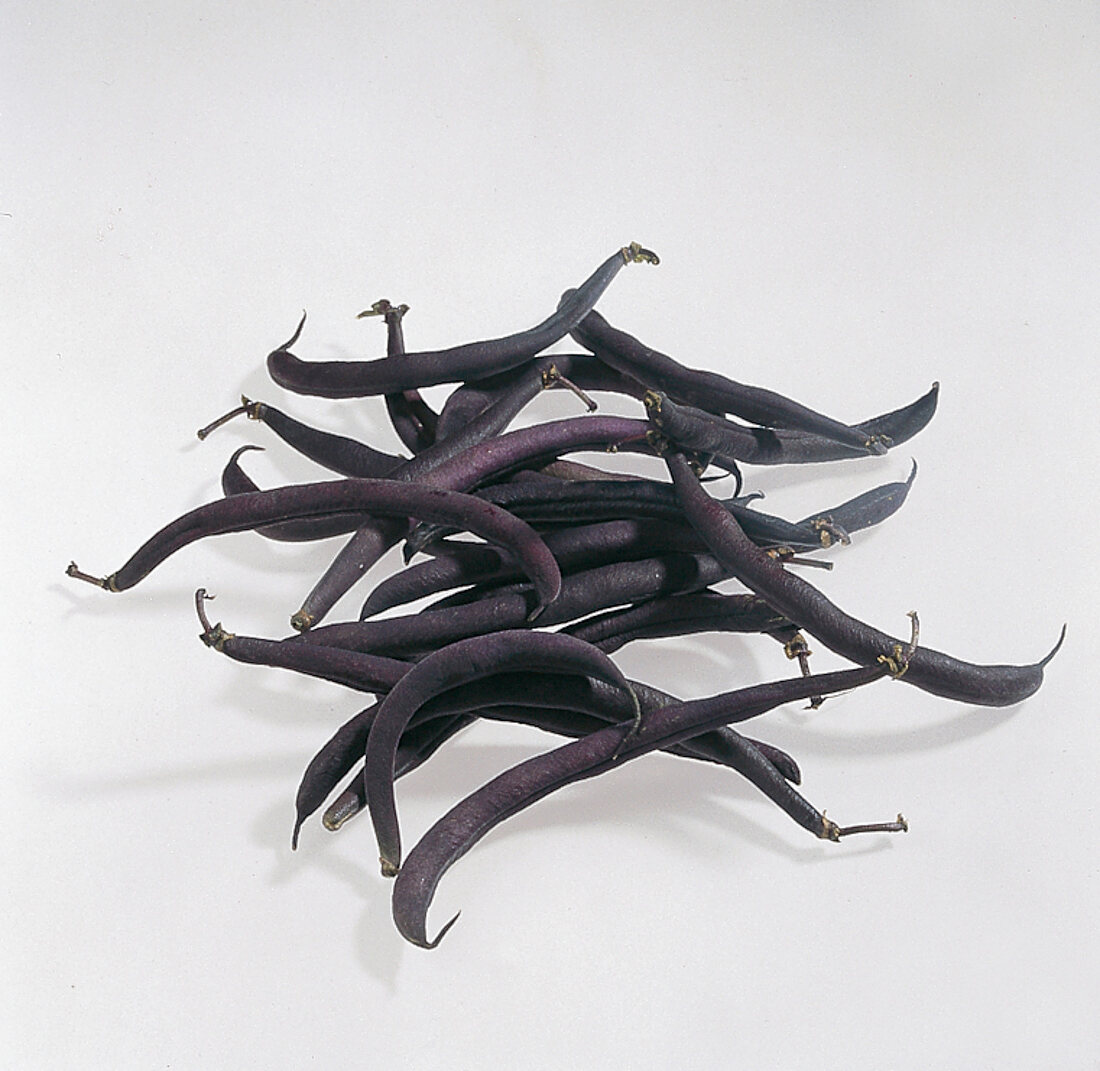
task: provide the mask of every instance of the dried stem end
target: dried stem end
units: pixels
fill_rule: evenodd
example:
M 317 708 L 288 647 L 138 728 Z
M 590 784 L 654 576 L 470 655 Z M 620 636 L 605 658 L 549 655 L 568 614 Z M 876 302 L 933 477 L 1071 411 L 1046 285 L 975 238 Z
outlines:
M 383 857 L 380 857 L 381 873 L 383 877 L 391 878 L 396 877 L 400 867 Z
M 799 631 L 788 641 L 784 645 L 784 651 L 788 659 L 798 660 L 802 676 L 806 677 L 810 675 L 809 659 L 812 653 L 803 634 Z M 815 710 L 821 707 L 825 700 L 823 696 L 810 696 L 809 709 Z
M 775 560 L 785 565 L 798 565 L 826 570 L 831 570 L 834 566 L 833 562 L 806 558 L 797 555 L 791 547 L 782 546 L 768 549 L 765 553 Z
M 399 318 L 409 311 L 409 306 L 405 304 L 395 306 L 387 299 L 381 299 L 377 301 L 368 309 L 358 313 L 356 318 L 363 318 L 380 315 L 388 318 L 391 315 Z
M 263 403 L 253 401 L 242 394 L 241 404 L 204 427 L 198 430 L 197 437 L 201 440 L 205 440 L 213 431 L 240 415 L 245 415 L 250 419 L 259 421 L 262 417 Z
M 115 584 L 115 573 L 105 577 L 95 577 L 80 570 L 75 562 L 70 562 L 66 569 L 66 575 L 92 584 L 105 590 L 117 593 L 119 590 Z
M 879 655 L 877 661 L 886 667 L 887 672 L 895 679 L 899 679 L 904 676 L 909 666 L 909 660 L 917 648 L 919 637 L 919 619 L 916 611 L 911 611 L 907 614 L 911 622 L 911 637 L 908 645 L 894 644 L 890 655 Z
M 903 815 L 899 813 L 895 821 L 880 823 L 870 823 L 841 827 L 834 823 L 823 815 L 824 831 L 822 838 L 838 842 L 844 837 L 862 833 L 893 832 L 909 832 L 909 825 Z
M 823 547 L 827 548 L 837 543 L 844 546 L 850 545 L 851 538 L 848 532 L 834 522 L 831 516 L 822 516 L 813 519 L 809 524 L 817 533 Z
M 625 247 L 620 251 L 626 264 L 645 262 L 655 264 L 659 264 L 659 257 L 653 252 L 640 246 L 638 242 L 633 242 L 627 247 Z
M 542 381 L 543 389 L 548 389 L 559 385 L 575 394 L 587 408 L 589 412 L 595 412 L 598 407 L 597 403 L 582 389 L 566 377 L 560 373 L 556 366 L 552 364 L 542 375 Z
M 234 635 L 224 630 L 220 622 L 212 625 L 205 611 L 204 602 L 213 599 L 213 595 L 208 594 L 205 589 L 199 588 L 195 594 L 195 606 L 203 631 L 198 635 L 204 644 L 217 650 L 222 651 L 227 640 L 232 639 Z
M 302 632 L 308 631 L 314 623 L 314 616 L 303 610 L 300 610 L 291 617 L 290 622 L 291 626 L 297 631 Z

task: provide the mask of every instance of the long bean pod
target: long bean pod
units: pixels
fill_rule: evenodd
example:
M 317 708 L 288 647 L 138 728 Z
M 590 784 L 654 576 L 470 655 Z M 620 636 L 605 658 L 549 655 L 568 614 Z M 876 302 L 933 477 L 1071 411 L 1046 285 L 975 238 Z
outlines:
M 552 315 L 531 329 L 497 339 L 468 343 L 443 350 L 415 352 L 371 361 L 306 362 L 291 354 L 288 348 L 296 343 L 304 323 L 304 316 L 292 338 L 271 353 L 266 361 L 269 373 L 278 385 L 295 392 L 332 398 L 348 398 L 390 393 L 437 384 L 485 377 L 520 365 L 566 335 L 586 315 L 624 265 L 633 262 L 658 263 L 656 255 L 635 243 L 612 254 Z
M 809 582 L 785 569 L 776 559 L 764 553 L 749 540 L 734 517 L 706 493 L 683 455 L 669 452 L 665 458 L 686 516 L 718 559 L 739 581 L 836 653 L 863 665 L 872 665 L 882 659 L 890 659 L 901 644 L 897 639 L 845 613 Z M 1042 683 L 1043 669 L 1057 651 L 1062 638 L 1042 660 L 1030 665 L 976 665 L 923 646 L 908 660 L 904 680 L 941 697 L 980 705 L 1003 706 L 1014 704 L 1034 693 Z
M 771 682 L 706 699 L 672 705 L 646 715 L 637 733 L 621 726 L 609 727 L 516 765 L 478 789 L 437 821 L 411 850 L 397 873 L 392 896 L 394 921 L 402 935 L 414 945 L 434 948 L 458 917 L 454 916 L 431 941 L 426 934 L 426 915 L 439 880 L 448 868 L 496 825 L 559 788 L 602 773 L 667 744 L 677 742 L 708 727 L 728 724 L 801 698 L 850 689 L 883 676 L 886 668 L 878 666 Z M 846 832 L 802 798 L 748 742 L 743 743 L 741 772 L 801 825 L 822 839 L 839 840 Z M 901 819 L 896 823 L 885 823 L 876 828 L 893 831 L 905 828 Z
M 590 645 L 563 634 L 512 630 L 456 642 L 429 655 L 399 680 L 380 705 L 369 733 L 366 752 L 366 787 L 371 816 L 378 844 L 383 874 L 393 875 L 400 865 L 401 849 L 393 786 L 395 756 L 403 731 L 419 707 L 434 695 L 467 681 L 515 669 L 568 673 L 594 678 L 621 687 L 625 693 L 633 695 L 622 673 L 609 658 Z
M 702 407 L 734 414 L 759 425 L 790 428 L 815 434 L 869 454 L 884 453 L 888 446 L 882 440 L 813 410 L 774 391 L 740 383 L 717 373 L 689 368 L 612 326 L 594 310 L 572 331 L 573 337 L 614 368 L 652 388 L 664 390 L 673 395 L 688 398 Z
M 523 562 L 539 590 L 540 607 L 555 599 L 561 582 L 556 561 L 532 528 L 499 508 L 468 495 L 389 480 L 345 480 L 299 485 L 233 496 L 203 505 L 174 520 L 145 542 L 119 570 L 103 578 L 89 576 L 72 563 L 66 573 L 116 593 L 134 586 L 165 559 L 188 544 L 205 537 L 249 530 L 265 524 L 302 517 L 363 511 L 401 517 L 417 516 L 459 525 L 489 541 L 505 545 Z

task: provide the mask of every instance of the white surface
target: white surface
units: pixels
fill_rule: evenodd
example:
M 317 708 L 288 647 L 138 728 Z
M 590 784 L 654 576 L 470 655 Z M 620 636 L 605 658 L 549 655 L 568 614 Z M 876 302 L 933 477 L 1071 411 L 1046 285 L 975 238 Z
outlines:
M 1100 228 L 1097 209 L 1100 17 L 1092 4 L 425 4 L 105 4 L 9 5 L 2 48 L 4 176 L 0 207 L 5 374 L 6 709 L 0 802 L 5 816 L 3 1066 L 7 1068 L 499 1068 L 1070 1069 L 1098 1067 L 1094 643 Z M 129 594 L 112 598 L 62 576 L 67 561 L 108 572 L 166 520 L 216 494 L 219 468 L 237 443 L 263 442 L 249 469 L 265 484 L 310 473 L 259 426 L 240 424 L 199 445 L 193 431 L 247 393 L 395 447 L 380 406 L 292 398 L 266 383 L 262 357 L 310 310 L 300 353 L 315 357 L 381 354 L 383 330 L 352 316 L 380 296 L 409 303 L 408 346 L 427 349 L 528 327 L 615 248 L 635 238 L 661 253 L 661 266 L 625 269 L 600 305 L 611 320 L 682 360 L 777 389 L 853 422 L 898 406 L 941 381 L 940 413 L 920 437 L 883 460 L 749 476 L 775 510 L 795 517 L 921 466 L 905 510 L 813 576 L 844 607 L 896 632 L 916 607 L 929 644 L 978 661 L 1034 661 L 1068 621 L 1069 637 L 1038 695 L 1010 711 L 970 710 L 888 682 L 807 713 L 784 708 L 753 729 L 800 759 L 807 796 L 841 822 L 910 817 L 909 836 L 819 844 L 727 772 L 657 757 L 550 798 L 496 831 L 443 878 L 429 925 L 464 915 L 435 953 L 406 946 L 395 932 L 365 823 L 330 836 L 310 822 L 297 855 L 288 850 L 293 795 L 305 761 L 359 702 L 335 687 L 228 662 L 197 643 L 190 593 L 202 584 L 219 594 L 215 612 L 232 630 L 277 636 L 334 547 L 273 547 L 242 534 L 186 549 Z M 688 697 L 789 671 L 770 645 L 714 636 L 624 651 L 626 671 Z M 548 743 L 524 730 L 479 727 L 398 787 L 409 839 L 485 778 Z

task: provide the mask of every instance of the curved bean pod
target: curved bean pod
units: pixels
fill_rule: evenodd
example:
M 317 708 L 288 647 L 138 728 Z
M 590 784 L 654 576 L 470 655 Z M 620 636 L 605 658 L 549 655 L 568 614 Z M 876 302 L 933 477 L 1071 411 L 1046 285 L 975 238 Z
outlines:
M 456 473 L 446 466 L 457 456 L 465 457 L 475 451 L 476 447 L 499 433 L 546 384 L 545 369 L 536 366 L 525 370 L 513 380 L 508 390 L 491 405 L 448 439 L 438 441 L 390 473 L 391 479 L 454 490 L 464 490 L 473 485 L 460 479 L 469 463 L 464 463 Z M 298 611 L 291 618 L 292 627 L 304 631 L 320 621 L 332 607 L 380 557 L 408 531 L 408 522 L 367 516 L 307 595 Z
M 611 521 L 623 519 L 675 522 L 681 519 L 682 512 L 671 485 L 650 480 L 637 479 L 628 481 L 572 481 L 547 483 L 528 481 L 493 485 L 471 493 L 484 500 L 499 506 L 533 525 L 563 521 L 570 523 Z M 820 550 L 823 542 L 820 530 L 808 524 L 800 525 L 746 506 L 737 498 L 722 502 L 738 519 L 754 541 L 763 546 L 784 546 L 796 550 Z M 406 541 L 406 561 L 444 530 L 436 526 L 422 524 L 413 529 Z
M 429 608 L 418 613 L 384 619 L 324 625 L 282 642 L 291 643 L 319 643 L 376 653 L 405 654 L 431 650 L 445 643 L 502 629 L 521 629 L 529 620 L 537 601 L 532 590 L 495 593 L 471 604 L 436 610 Z M 538 626 L 560 625 L 603 609 L 661 595 L 701 589 L 727 578 L 729 574 L 712 555 L 679 553 L 597 567 L 563 578 L 560 596 L 539 615 Z
M 774 634 L 779 641 L 787 644 L 795 627 L 757 596 L 702 591 L 654 599 L 623 609 L 607 611 L 566 627 L 562 631 L 593 644 L 609 654 L 638 639 L 676 636 L 707 631 L 747 633 L 760 632 Z
M 377 450 L 358 440 L 312 427 L 293 418 L 267 403 L 252 400 L 242 395 L 240 406 L 198 431 L 197 436 L 203 440 L 215 429 L 237 415 L 246 415 L 249 419 L 263 422 L 285 442 L 310 460 L 343 476 L 361 478 L 375 478 L 388 477 L 408 459 Z
M 379 707 L 369 733 L 366 752 L 366 782 L 367 796 L 384 875 L 395 874 L 400 864 L 401 846 L 393 789 L 395 758 L 400 738 L 418 708 L 434 695 L 468 681 L 514 669 L 538 670 L 587 676 L 618 686 L 633 697 L 627 681 L 613 661 L 590 645 L 562 634 L 513 630 L 460 641 L 434 652 L 411 669 L 394 686 Z
M 657 388 L 675 396 L 689 398 L 692 403 L 711 410 L 717 408 L 763 426 L 785 427 L 822 436 L 868 454 L 886 453 L 886 444 L 862 431 L 823 415 L 771 390 L 742 384 L 717 373 L 688 368 L 666 355 L 653 350 L 631 336 L 614 328 L 594 310 L 571 332 L 574 338 L 614 368 L 652 388 Z
M 669 452 L 665 460 L 687 517 L 721 563 L 753 592 L 836 653 L 864 666 L 893 658 L 901 642 L 845 613 L 809 582 L 787 571 L 779 562 L 756 548 L 743 532 L 735 519 L 707 494 L 683 456 Z M 1043 669 L 1061 646 L 1061 637 L 1051 652 L 1033 665 L 982 665 L 966 662 L 923 646 L 909 658 L 904 680 L 938 696 L 986 706 L 1007 706 L 1023 700 L 1036 691 L 1042 683 Z
M 704 728 L 726 725 L 764 712 L 786 702 L 856 687 L 885 675 L 881 666 L 772 682 L 706 699 L 671 705 L 647 714 L 635 734 L 621 726 L 608 727 L 524 762 L 503 773 L 466 798 L 435 823 L 409 853 L 397 875 L 392 895 L 393 917 L 401 934 L 413 944 L 427 948 L 435 947 L 458 917 L 454 916 L 431 941 L 426 934 L 426 914 L 439 881 L 448 868 L 496 825 L 560 788 L 607 771 L 654 749 L 683 740 Z M 755 748 L 742 739 L 741 772 L 801 825 L 822 839 L 837 840 L 846 832 L 815 809 L 786 782 Z
M 666 393 L 651 390 L 645 397 L 649 419 L 667 438 L 681 446 L 694 450 L 710 451 L 718 464 L 742 464 L 765 465 L 817 463 L 868 456 L 867 451 L 850 447 L 829 439 L 807 433 L 778 428 L 750 427 L 736 423 L 706 410 L 675 402 Z M 907 406 L 856 425 L 870 440 L 897 445 L 913 437 L 931 420 L 937 406 L 938 384 L 934 384 L 927 393 Z
M 384 402 L 394 430 L 405 446 L 415 454 L 435 443 L 438 415 L 427 404 L 416 389 L 389 393 L 384 396 Z M 404 304 L 396 306 L 386 299 L 381 299 L 359 314 L 359 318 L 381 315 L 387 327 L 387 357 L 399 357 L 405 353 L 403 330 L 403 318 L 410 308 Z
M 290 340 L 268 355 L 267 366 L 273 381 L 293 392 L 333 398 L 347 398 L 391 393 L 437 384 L 485 377 L 520 365 L 566 335 L 586 315 L 624 265 L 633 262 L 657 262 L 657 256 L 635 244 L 615 252 L 550 317 L 529 330 L 497 339 L 469 343 L 443 350 L 417 352 L 371 361 L 305 362 L 287 351 L 299 338 L 305 316 Z
M 205 612 L 204 601 L 213 598 L 202 588 L 195 593 L 195 607 L 203 629 L 200 638 L 204 644 L 241 663 L 282 668 L 342 685 L 354 690 L 378 694 L 387 692 L 411 669 L 411 663 L 368 653 L 328 646 L 296 644 L 250 636 L 240 636 L 226 631 L 219 622 L 212 625 Z
M 539 607 L 553 601 L 561 585 L 557 563 L 535 531 L 506 512 L 468 495 L 389 480 L 345 480 L 300 485 L 238 495 L 199 506 L 167 525 L 142 545 L 118 571 L 100 579 L 82 572 L 71 562 L 67 574 L 116 592 L 131 588 L 173 553 L 199 538 L 248 530 L 277 521 L 328 514 L 364 511 L 406 518 L 412 516 L 455 523 L 493 543 L 507 546 L 529 570 L 539 592 Z
M 255 529 L 256 533 L 270 539 L 283 542 L 306 542 L 348 534 L 356 530 L 362 523 L 365 515 L 361 513 L 346 513 L 303 518 L 260 526 Z M 247 443 L 236 450 L 222 471 L 221 486 L 226 497 L 259 491 L 258 485 L 244 472 L 239 463 L 240 456 L 247 451 L 261 451 L 265 448 Z
M 757 750 L 782 778 L 796 785 L 800 783 L 801 774 L 797 764 L 787 753 L 767 743 L 747 737 L 728 741 L 722 734 L 730 730 L 713 730 L 682 744 L 674 744 L 660 750 L 676 756 L 726 766 L 739 771 L 743 762 L 744 740 Z M 528 725 L 559 736 L 582 737 L 607 726 L 607 720 L 575 711 L 517 706 L 488 707 L 480 712 L 483 719 Z M 418 766 L 438 748 L 435 734 L 428 735 L 432 745 L 428 754 L 420 755 L 418 738 L 433 726 L 439 725 L 448 731 L 448 736 L 477 719 L 471 716 L 456 716 L 411 727 L 403 737 L 395 771 L 395 781 L 411 768 L 408 756 L 414 755 Z M 324 813 L 322 821 L 326 829 L 335 831 L 357 814 L 368 809 L 363 766 Z M 705 749 L 695 746 L 705 738 L 714 741 Z M 462 724 L 454 728 L 453 722 L 461 720 Z
M 543 538 L 564 574 L 627 558 L 650 557 L 656 552 L 674 550 L 697 551 L 703 548 L 702 542 L 688 526 L 645 520 L 612 520 L 545 532 Z M 440 556 L 405 568 L 379 583 L 363 605 L 359 617 L 363 620 L 389 609 L 439 592 L 485 582 L 504 583 L 521 579 L 522 573 L 506 554 L 496 548 L 466 544 L 460 557 Z

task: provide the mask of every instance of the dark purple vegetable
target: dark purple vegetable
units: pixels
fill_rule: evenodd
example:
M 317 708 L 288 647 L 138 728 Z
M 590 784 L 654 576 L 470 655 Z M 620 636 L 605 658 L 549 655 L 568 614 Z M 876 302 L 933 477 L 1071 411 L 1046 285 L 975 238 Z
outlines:
M 302 518 L 260 526 L 255 529 L 256 533 L 270 539 L 286 542 L 307 542 L 350 533 L 358 528 L 365 516 L 361 513 L 346 513 Z M 221 478 L 221 485 L 225 496 L 230 496 L 259 491 L 260 489 L 243 470 L 238 461 L 243 453 L 254 450 L 263 451 L 263 447 L 247 444 L 236 449 L 223 470 Z
M 418 708 L 441 691 L 486 676 L 517 669 L 577 674 L 620 686 L 628 695 L 633 695 L 621 672 L 608 657 L 589 644 L 561 634 L 519 630 L 510 630 L 456 642 L 429 655 L 400 679 L 379 706 L 368 736 L 366 766 L 367 795 L 384 875 L 396 873 L 401 857 L 400 839 L 393 790 L 395 755 L 403 732 Z
M 635 338 L 613 328 L 594 310 L 572 332 L 573 337 L 614 368 L 648 386 L 691 401 L 703 408 L 734 414 L 759 425 L 789 428 L 815 434 L 867 453 L 884 453 L 888 445 L 878 438 L 816 412 L 774 391 L 742 384 L 716 373 L 688 368 L 669 357 L 645 346 Z M 568 291 L 563 300 L 571 300 Z
M 639 730 L 632 734 L 623 726 L 612 726 L 523 762 L 488 782 L 437 821 L 410 852 L 398 872 L 393 891 L 393 916 L 400 933 L 412 943 L 425 948 L 435 947 L 459 916 L 455 915 L 431 941 L 426 936 L 426 914 L 439 881 L 445 871 L 494 826 L 557 789 L 607 771 L 645 753 L 696 734 L 701 730 L 757 715 L 786 702 L 852 688 L 884 676 L 886 667 L 876 666 L 769 683 L 702 700 L 675 704 L 646 715 Z M 826 818 L 794 790 L 747 740 L 742 749 L 741 772 L 801 825 L 822 839 L 837 840 L 850 833 L 869 831 L 899 831 L 908 828 L 899 815 L 897 822 L 843 828 Z
M 258 637 L 240 636 L 225 631 L 220 622 L 211 626 L 203 602 L 214 597 L 201 588 L 195 594 L 196 610 L 203 628 L 200 638 L 206 645 L 239 662 L 287 669 L 361 691 L 375 694 L 388 692 L 411 667 L 411 663 L 353 650 L 317 645 L 292 644 Z
M 305 316 L 290 340 L 271 353 L 266 361 L 269 373 L 278 385 L 295 392 L 333 398 L 347 398 L 390 393 L 432 385 L 485 377 L 520 365 L 566 335 L 586 315 L 623 266 L 632 262 L 658 263 L 656 255 L 635 243 L 612 254 L 549 318 L 529 330 L 498 339 L 464 344 L 446 350 L 411 353 L 369 361 L 305 362 L 287 351 L 298 340 Z
M 665 458 L 686 516 L 719 560 L 737 579 L 783 614 L 836 653 L 864 666 L 891 659 L 901 642 L 845 613 L 806 580 L 793 574 L 751 542 L 731 514 L 707 494 L 684 457 L 670 452 Z M 1043 659 L 1032 665 L 975 665 L 923 646 L 909 658 L 904 679 L 920 688 L 943 697 L 986 706 L 1009 706 L 1034 693 L 1042 683 L 1043 669 L 1061 646 L 1062 637 Z
M 890 675 L 956 701 L 1004 707 L 1033 693 L 1060 644 L 1035 665 L 976 665 L 917 645 L 917 620 L 908 644 L 851 617 L 786 566 L 833 564 L 801 555 L 850 542 L 851 534 L 884 521 L 904 503 L 915 478 L 884 484 L 795 523 L 769 515 L 741 496 L 741 465 L 799 464 L 878 455 L 922 430 L 936 410 L 938 386 L 908 406 L 854 425 L 844 424 L 779 394 L 681 364 L 609 325 L 592 307 L 626 263 L 658 259 L 634 243 L 608 259 L 543 322 L 521 333 L 430 352 L 406 353 L 402 325 L 407 306 L 378 301 L 360 316 L 381 315 L 387 326 L 386 358 L 375 361 L 303 361 L 292 353 L 306 321 L 266 361 L 275 382 L 293 391 L 338 399 L 382 394 L 396 434 L 414 456 L 406 459 L 305 424 L 270 406 L 249 400 L 199 432 L 200 439 L 237 414 L 264 421 L 289 445 L 346 478 L 261 491 L 241 467 L 238 448 L 221 474 L 225 498 L 190 511 L 159 530 L 116 572 L 98 579 L 69 564 L 68 575 L 117 592 L 133 586 L 175 551 L 204 536 L 247 530 L 287 542 L 351 535 L 290 621 L 302 634 L 279 640 L 232 634 L 208 619 L 202 588 L 194 597 L 204 643 L 238 662 L 286 669 L 378 697 L 337 729 L 308 764 L 295 797 L 294 848 L 304 821 L 319 810 L 331 830 L 365 809 L 372 817 L 384 874 L 396 874 L 392 910 L 400 932 L 414 944 L 433 948 L 454 920 L 429 941 L 425 917 L 441 875 L 490 828 L 549 793 L 653 750 L 727 766 L 742 774 L 802 827 L 830 841 L 861 832 L 906 830 L 905 820 L 837 827 L 795 790 L 802 773 L 789 753 L 730 727 L 799 698 L 819 706 L 827 695 Z M 510 721 L 576 739 L 495 777 L 437 822 L 402 863 L 393 783 L 478 719 Z M 686 703 L 624 675 L 607 656 L 628 642 L 706 630 L 758 632 L 781 644 L 802 675 Z M 384 553 L 404 538 L 406 558 L 420 549 L 437 557 L 378 584 L 363 607 L 363 619 L 431 595 L 441 596 L 420 613 L 313 627 Z M 505 430 L 529 402 L 547 387 L 566 387 L 595 411 L 589 391 L 617 393 L 644 402 L 647 420 L 595 415 Z M 620 451 L 664 457 L 672 484 L 564 459 L 579 451 Z M 807 634 L 859 667 L 811 676 Z M 702 486 L 708 466 L 734 475 L 733 498 L 713 498 Z M 459 383 L 438 415 L 420 396 L 419 386 Z M 594 354 L 542 352 L 570 333 Z M 725 579 L 743 582 L 749 594 L 722 594 L 709 588 Z
M 648 391 L 644 398 L 650 420 L 661 433 L 680 447 L 711 453 L 716 464 L 733 465 L 740 463 L 760 465 L 796 464 L 823 462 L 867 456 L 866 450 L 846 446 L 833 440 L 799 431 L 745 426 L 702 409 L 676 403 L 662 391 Z M 897 445 L 909 439 L 925 426 L 935 412 L 939 385 L 934 383 L 930 391 L 909 406 L 855 426 L 871 440 Z
M 443 644 L 504 629 L 522 628 L 538 605 L 534 591 L 505 591 L 466 605 L 440 609 L 428 608 L 420 613 L 383 619 L 323 625 L 283 643 L 319 643 L 399 656 L 432 650 Z M 667 594 L 704 589 L 728 577 L 727 571 L 709 554 L 674 553 L 636 561 L 619 562 L 563 577 L 560 596 L 539 615 L 538 624 L 545 627 L 565 623 L 604 609 Z
M 524 406 L 545 387 L 543 369 L 532 367 L 523 371 L 508 391 L 460 431 L 428 448 L 390 473 L 394 480 L 455 490 L 465 490 L 477 481 L 469 475 L 471 460 L 482 457 L 477 448 L 503 430 Z M 339 599 L 409 530 L 408 521 L 368 516 L 314 586 L 291 619 L 292 627 L 304 631 L 319 622 Z
M 703 549 L 702 541 L 688 526 L 657 521 L 624 519 L 567 527 L 543 533 L 544 541 L 558 563 L 563 575 L 618 560 L 636 559 L 671 550 L 697 551 Z M 493 547 L 461 543 L 462 552 L 455 556 L 442 556 L 405 568 L 379 583 L 363 605 L 359 619 L 364 620 L 384 611 L 442 591 L 482 583 L 504 583 L 521 579 L 523 571 L 502 551 Z
M 729 741 L 720 733 L 730 730 L 713 730 L 682 744 L 671 745 L 662 750 L 670 754 L 738 769 L 743 763 L 744 740 L 753 746 L 781 777 L 795 785 L 799 784 L 801 775 L 797 764 L 787 753 L 762 741 L 741 736 Z M 481 710 L 481 716 L 487 720 L 525 724 L 559 736 L 582 737 L 607 726 L 606 720 L 574 711 L 515 706 L 497 706 Z M 427 733 L 434 726 L 441 726 L 440 733 L 446 732 L 446 738 L 476 720 L 471 716 L 456 715 L 411 727 L 402 738 L 395 770 L 395 780 L 411 769 L 410 758 L 415 755 L 417 767 L 437 749 L 436 735 Z M 322 816 L 322 823 L 327 830 L 336 831 L 357 814 L 367 809 L 363 765 Z M 430 736 L 430 750 L 417 743 L 421 735 Z M 705 738 L 712 742 L 704 749 L 697 744 Z
M 505 545 L 523 561 L 539 591 L 540 608 L 557 597 L 561 577 L 556 563 L 539 536 L 527 525 L 498 508 L 467 495 L 388 480 L 345 480 L 293 486 L 231 497 L 200 506 L 167 525 L 142 545 L 119 570 L 104 578 L 90 577 L 71 563 L 66 574 L 115 592 L 129 589 L 174 552 L 200 538 L 252 529 L 266 524 L 303 517 L 368 510 L 375 513 L 405 517 L 412 516 L 455 523 L 489 541 Z
M 389 476 L 397 467 L 405 463 L 405 458 L 379 451 L 355 439 L 311 427 L 298 421 L 272 406 L 262 402 L 254 401 L 242 395 L 241 405 L 199 431 L 197 436 L 203 440 L 215 429 L 237 415 L 245 415 L 250 419 L 264 422 L 286 443 L 311 460 L 343 476 L 361 478 L 377 478 Z
M 451 721 L 473 712 L 490 719 L 522 722 L 559 734 L 580 736 L 606 725 L 634 719 L 634 696 L 644 711 L 657 709 L 679 700 L 635 681 L 627 681 L 632 696 L 599 680 L 574 675 L 531 672 L 501 673 L 449 689 L 427 702 L 418 711 L 402 735 L 394 777 L 400 776 L 403 755 L 411 741 L 422 738 L 425 725 Z M 338 783 L 366 752 L 368 736 L 378 709 L 377 704 L 358 713 L 338 729 L 309 763 L 298 789 L 292 847 L 296 845 L 302 823 L 324 803 Z M 724 729 L 710 730 L 666 750 L 683 757 L 731 766 L 737 748 Z M 365 785 L 354 785 L 333 805 L 335 825 L 340 825 L 367 804 Z M 754 742 L 783 776 L 797 784 L 801 776 L 797 765 L 785 752 L 758 741 Z M 326 828 L 334 828 L 333 822 L 326 818 Z
M 406 447 L 415 454 L 432 445 L 435 441 L 439 417 L 427 404 L 416 389 L 388 393 L 384 397 L 385 405 L 396 433 Z M 405 353 L 403 330 L 403 318 L 410 308 L 404 304 L 395 306 L 385 298 L 373 303 L 371 308 L 358 314 L 359 318 L 381 315 L 387 327 L 387 357 L 399 357 Z
M 711 631 L 746 633 L 761 632 L 771 634 L 786 645 L 793 637 L 795 627 L 758 596 L 703 591 L 652 599 L 626 608 L 603 612 L 566 627 L 562 631 L 593 644 L 608 654 L 637 639 L 675 636 Z
M 494 485 L 474 492 L 477 497 L 501 507 L 533 525 L 560 522 L 572 524 L 620 520 L 651 520 L 673 523 L 681 519 L 682 513 L 671 485 L 652 480 L 637 479 L 629 481 L 562 481 L 549 483 L 526 481 Z M 754 542 L 764 546 L 782 546 L 799 550 L 818 550 L 824 545 L 819 529 L 810 524 L 798 525 L 747 506 L 735 498 L 723 501 L 723 505 L 735 514 Z M 441 526 L 421 525 L 411 532 L 406 542 L 406 561 L 432 539 L 448 531 Z

